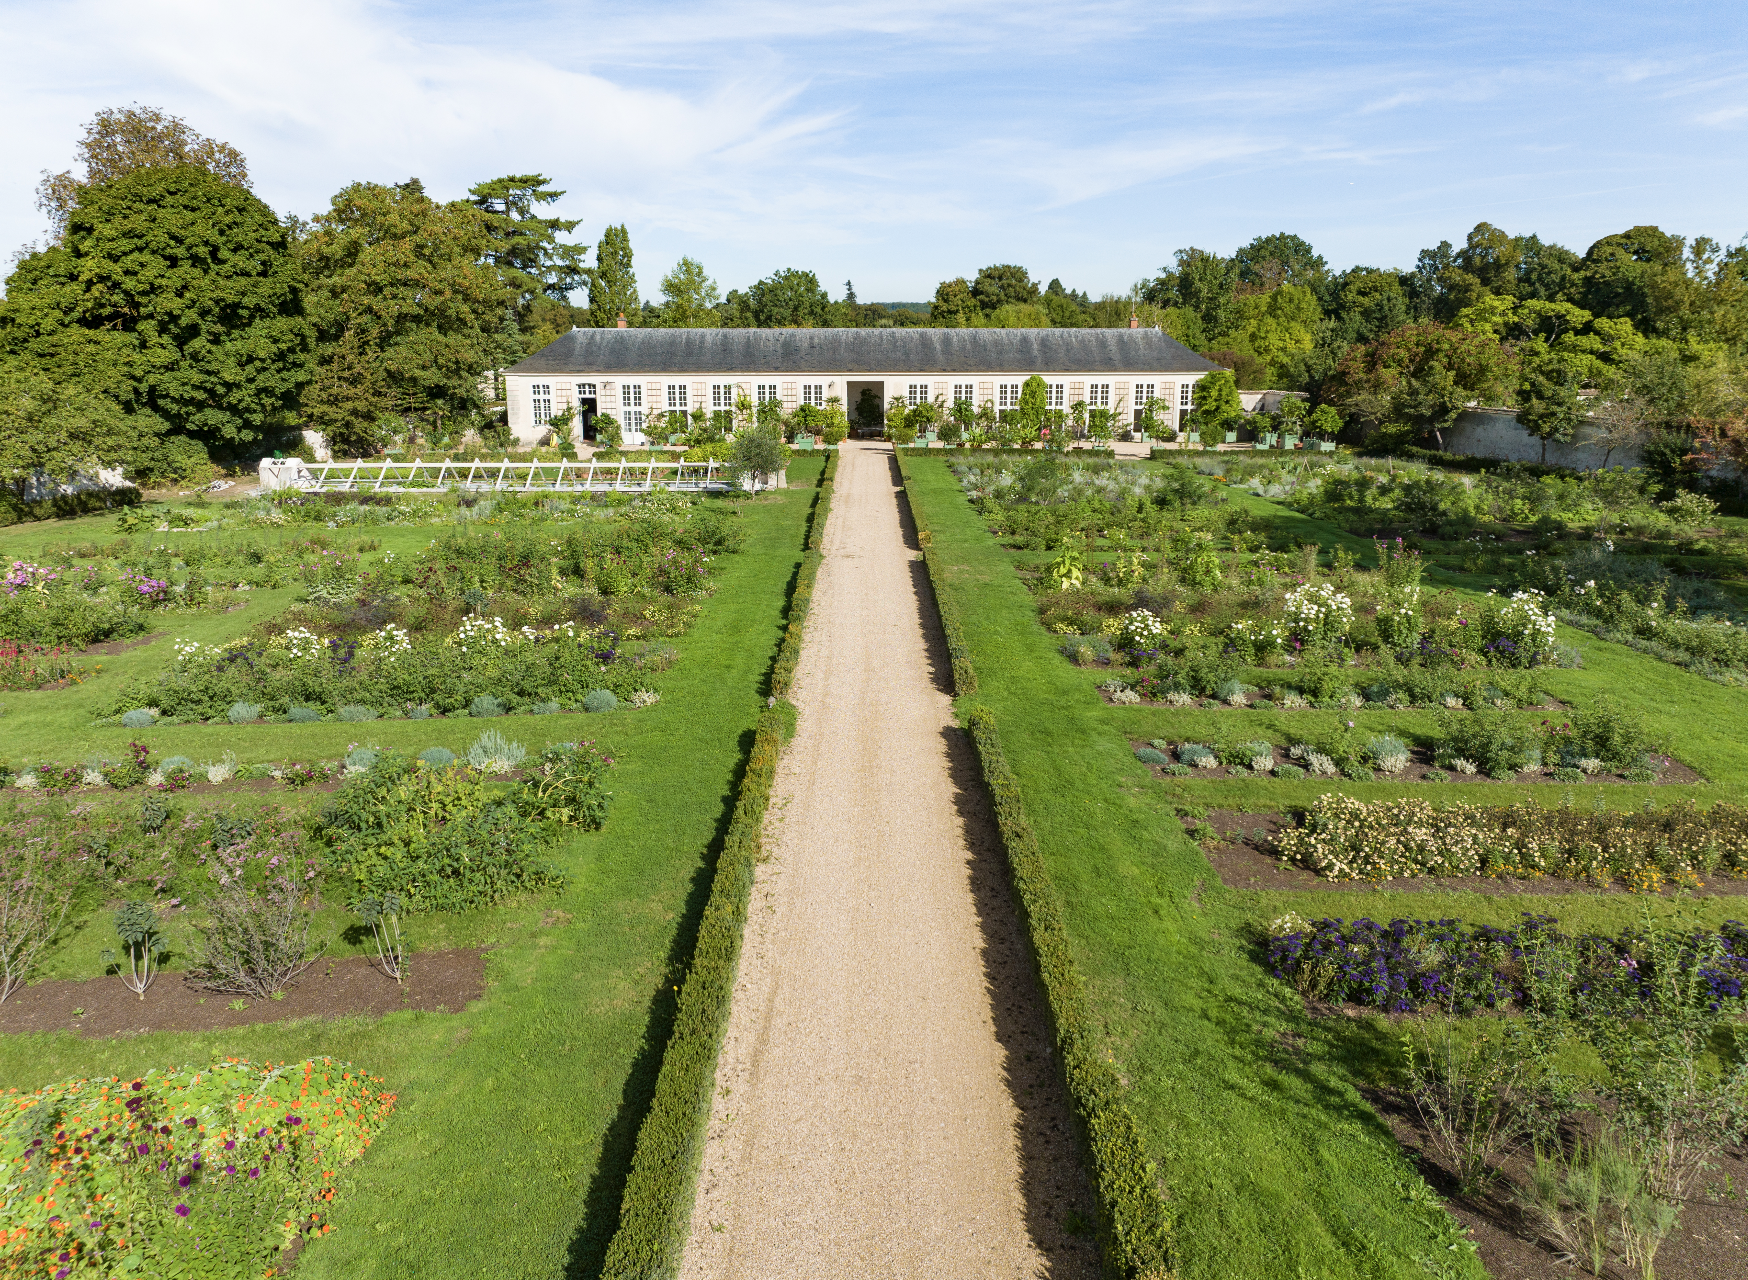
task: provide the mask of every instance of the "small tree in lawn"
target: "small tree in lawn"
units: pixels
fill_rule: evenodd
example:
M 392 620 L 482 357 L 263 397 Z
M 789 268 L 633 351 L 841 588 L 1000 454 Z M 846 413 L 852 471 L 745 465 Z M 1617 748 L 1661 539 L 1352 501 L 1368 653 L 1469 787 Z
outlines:
M 729 453 L 728 467 L 741 484 L 751 487 L 770 482 L 783 468 L 787 459 L 787 450 L 783 442 L 781 425 L 779 421 L 774 423 L 761 423 L 736 435 Z

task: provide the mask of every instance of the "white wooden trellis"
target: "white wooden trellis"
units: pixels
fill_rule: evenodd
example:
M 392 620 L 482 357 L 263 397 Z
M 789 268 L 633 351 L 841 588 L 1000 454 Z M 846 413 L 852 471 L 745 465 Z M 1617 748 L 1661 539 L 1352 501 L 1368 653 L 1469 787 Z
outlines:
M 575 492 L 649 492 L 659 489 L 691 492 L 722 491 L 734 487 L 734 478 L 719 462 L 648 462 L 644 467 L 629 471 L 625 460 L 609 463 L 575 460 L 548 462 L 513 462 L 506 457 L 493 472 L 491 463 L 475 457 L 462 474 L 463 463 L 440 460 L 305 463 L 290 487 L 312 492 L 342 492 L 353 491 L 427 493 L 457 489 L 466 491 Z

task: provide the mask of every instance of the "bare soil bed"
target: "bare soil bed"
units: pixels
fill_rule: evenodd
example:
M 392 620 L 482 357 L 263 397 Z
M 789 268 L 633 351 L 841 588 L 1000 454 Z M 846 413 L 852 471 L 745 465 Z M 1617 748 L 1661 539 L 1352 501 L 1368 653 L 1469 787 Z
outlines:
M 186 981 L 180 972 L 165 973 L 139 998 L 115 976 L 83 980 L 49 980 L 25 986 L 0 1005 L 0 1033 L 71 1031 L 85 1038 L 122 1037 L 158 1031 L 204 1031 L 309 1017 L 378 1016 L 397 1011 L 459 1012 L 485 992 L 485 951 L 475 948 L 413 954 L 404 984 L 395 982 L 361 955 L 320 959 L 276 1000 L 247 1000 L 245 1009 L 231 1009 L 236 994 L 203 990 Z
M 1274 850 L 1278 832 L 1295 824 L 1290 815 L 1214 810 L 1204 819 L 1220 837 L 1201 846 L 1225 886 L 1233 889 L 1350 892 L 1368 887 L 1386 888 L 1393 892 L 1473 892 L 1492 896 L 1591 893 L 1628 895 L 1630 891 L 1617 884 L 1603 886 L 1552 877 L 1525 879 L 1487 876 L 1403 877 L 1369 887 L 1366 881 L 1331 881 L 1305 868 L 1282 860 Z M 1708 878 L 1701 888 L 1683 891 L 1700 896 L 1748 896 L 1748 878 L 1717 876 Z M 1197 819 L 1184 818 L 1185 829 L 1195 827 Z M 1679 891 L 1671 887 L 1662 892 L 1672 895 Z
M 1489 1275 L 1497 1280 L 1542 1280 L 1555 1276 L 1589 1276 L 1588 1266 L 1564 1265 L 1559 1261 L 1566 1251 L 1544 1235 L 1515 1202 L 1511 1187 L 1525 1184 L 1534 1155 L 1518 1151 L 1495 1164 L 1498 1176 L 1484 1189 L 1464 1197 L 1451 1167 L 1431 1147 L 1426 1129 L 1412 1101 L 1395 1093 L 1368 1092 L 1368 1099 L 1456 1218 L 1467 1230 Z M 1694 1197 L 1682 1206 L 1678 1225 L 1654 1258 L 1658 1280 L 1748 1280 L 1748 1161 L 1748 1152 L 1739 1149 L 1724 1154 L 1713 1171 L 1703 1176 Z M 1616 1257 L 1602 1271 L 1606 1280 L 1637 1280 L 1640 1270 Z
M 1509 779 L 1495 779 L 1483 774 L 1466 775 L 1449 771 L 1444 779 L 1431 779 L 1432 785 L 1547 784 L 1568 787 L 1602 785 L 1682 785 L 1706 781 L 1702 775 L 1671 757 L 1654 757 L 1661 762 L 1655 783 L 1630 783 L 1615 773 L 1599 773 L 1586 776 L 1580 781 L 1558 781 L 1547 771 L 1540 769 L 1519 772 Z M 1380 781 L 1401 782 L 1429 781 L 1428 775 L 1436 771 L 1432 749 L 1420 746 L 1409 746 L 1409 765 L 1396 774 L 1378 774 Z M 1190 774 L 1177 777 L 1204 781 L 1239 778 L 1256 778 L 1264 776 L 1242 767 L 1221 765 L 1213 768 L 1196 769 Z M 1297 765 L 1284 747 L 1276 745 L 1271 758 L 1275 765 Z M 1159 777 L 1172 777 L 1164 772 L 1165 766 L 1149 765 L 1149 770 Z M 1148 746 L 1149 740 L 1131 739 L 1132 750 Z M 1340 780 L 1327 779 L 1333 786 Z

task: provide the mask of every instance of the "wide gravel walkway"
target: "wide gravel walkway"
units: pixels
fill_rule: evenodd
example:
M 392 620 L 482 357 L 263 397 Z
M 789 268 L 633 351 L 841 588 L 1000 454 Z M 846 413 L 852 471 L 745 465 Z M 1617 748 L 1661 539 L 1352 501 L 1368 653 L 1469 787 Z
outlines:
M 944 649 L 888 446 L 845 445 L 796 687 L 800 726 L 781 763 L 713 1108 L 683 1276 L 748 1280 L 845 1277 L 1089 1277 L 1097 1275 L 1090 1200 L 996 833 L 969 743 L 953 722 Z

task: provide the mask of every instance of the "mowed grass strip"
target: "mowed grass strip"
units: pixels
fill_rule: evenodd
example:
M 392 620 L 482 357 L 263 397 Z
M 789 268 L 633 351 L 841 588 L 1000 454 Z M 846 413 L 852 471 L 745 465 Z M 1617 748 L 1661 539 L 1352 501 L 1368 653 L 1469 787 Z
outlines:
M 567 841 L 557 859 L 570 877 L 566 891 L 501 910 L 491 925 L 488 997 L 464 1013 L 278 1024 L 203 1034 L 144 1034 L 124 1040 L 84 1041 L 69 1035 L 0 1037 L 0 1085 L 30 1089 L 69 1075 L 124 1074 L 232 1055 L 277 1061 L 328 1052 L 383 1075 L 401 1099 L 397 1113 L 366 1159 L 347 1170 L 331 1236 L 313 1243 L 298 1261 L 299 1275 L 347 1277 L 597 1274 L 617 1218 L 625 1173 L 673 1016 L 673 1000 L 764 696 L 764 683 L 784 622 L 787 592 L 801 559 L 804 519 L 815 493 L 803 486 L 745 503 L 746 549 L 724 560 L 716 593 L 680 646 L 683 660 L 665 677 L 663 702 L 643 711 L 591 717 L 517 717 L 489 722 L 537 751 L 550 738 L 588 736 L 607 744 L 620 763 L 612 776 L 614 803 L 606 829 Z M 245 760 L 338 755 L 348 741 L 370 737 L 382 746 L 463 745 L 484 726 L 469 721 L 170 728 L 179 740 L 154 747 L 202 758 L 230 749 Z M 12 706 L 0 722 L 15 744 L 41 736 L 41 754 L 74 755 L 57 736 L 91 714 L 66 705 L 40 735 L 22 731 Z M 267 612 L 195 621 L 244 629 Z M 798 459 L 790 477 L 805 487 L 820 463 Z M 430 531 L 369 530 L 371 537 L 406 531 L 422 546 Z M 89 697 L 91 686 L 33 697 Z M 417 917 L 409 922 L 413 946 L 425 945 Z M 125 744 L 127 731 L 87 730 Z M 200 634 L 173 620 L 173 634 Z

